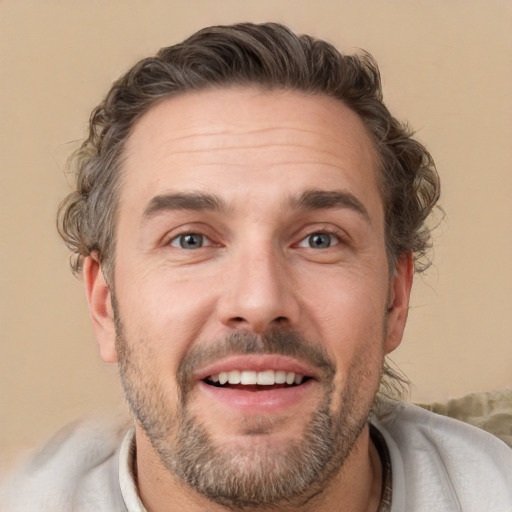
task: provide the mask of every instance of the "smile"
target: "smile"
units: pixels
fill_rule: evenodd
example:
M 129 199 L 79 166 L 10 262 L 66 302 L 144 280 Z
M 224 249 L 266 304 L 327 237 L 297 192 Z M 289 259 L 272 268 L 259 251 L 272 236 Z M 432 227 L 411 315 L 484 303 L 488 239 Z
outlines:
M 206 398 L 209 408 L 215 405 L 246 415 L 263 414 L 280 414 L 292 407 L 298 407 L 300 403 L 313 393 L 318 393 L 318 385 L 322 378 L 320 371 L 315 366 L 291 357 L 278 354 L 247 354 L 230 356 L 214 362 L 198 370 L 194 376 L 201 394 Z
M 268 370 L 258 371 L 236 370 L 220 372 L 221 373 L 208 376 L 205 380 L 206 383 L 220 387 L 228 385 L 255 386 L 265 386 L 286 385 L 284 386 L 300 385 L 303 381 L 307 377 L 298 373 L 281 370 L 266 369 Z

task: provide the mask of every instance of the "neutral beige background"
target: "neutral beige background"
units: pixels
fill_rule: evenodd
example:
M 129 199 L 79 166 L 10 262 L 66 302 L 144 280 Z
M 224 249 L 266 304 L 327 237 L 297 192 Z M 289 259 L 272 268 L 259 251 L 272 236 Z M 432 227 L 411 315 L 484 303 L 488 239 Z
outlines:
M 18 449 L 29 446 L 67 420 L 102 405 L 110 407 L 122 401 L 115 368 L 100 364 L 90 327 L 81 284 L 72 277 L 67 268 L 67 254 L 54 229 L 55 208 L 69 188 L 63 170 L 66 157 L 84 135 L 88 114 L 117 76 L 137 60 L 179 40 L 204 25 L 248 20 L 285 22 L 298 31 L 326 38 L 347 51 L 359 46 L 372 52 L 380 63 L 388 103 L 398 116 L 409 121 L 436 158 L 443 181 L 442 203 L 448 214 L 437 234 L 433 268 L 416 282 L 408 326 L 403 345 L 393 358 L 414 383 L 413 400 L 429 401 L 512 384 L 512 349 L 510 325 L 512 310 L 512 171 L 512 2 L 493 0 L 403 0 L 387 1 L 285 0 L 91 1 L 0 1 L 0 145 L 0 349 L 0 451 L 7 460 Z

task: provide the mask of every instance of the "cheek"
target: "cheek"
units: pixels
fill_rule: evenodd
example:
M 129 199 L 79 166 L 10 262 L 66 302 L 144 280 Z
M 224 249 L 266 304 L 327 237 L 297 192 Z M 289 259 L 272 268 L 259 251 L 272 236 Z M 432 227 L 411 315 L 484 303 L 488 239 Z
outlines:
M 370 342 L 362 343 L 356 347 L 353 353 L 349 364 L 343 369 L 338 368 L 338 372 L 335 379 L 334 388 L 334 394 L 331 409 L 333 413 L 347 411 L 359 410 L 361 414 L 369 409 L 374 400 L 380 384 L 383 365 L 384 354 L 382 348 L 382 343 L 375 343 Z
M 211 328 L 218 287 L 204 272 L 200 277 L 193 270 L 171 268 L 161 257 L 137 257 L 130 259 L 120 253 L 116 263 L 116 292 L 121 320 L 123 324 L 126 343 L 140 358 L 141 362 L 139 373 L 149 380 L 158 380 L 166 391 L 174 395 L 177 388 L 177 373 L 179 364 L 189 348 L 200 339 L 212 339 L 218 334 Z
M 170 282 L 164 279 L 152 280 L 139 279 L 130 281 L 125 280 L 116 287 L 119 311 L 123 325 L 125 341 L 139 352 L 148 365 L 170 375 L 175 375 L 179 361 L 188 348 L 203 334 L 205 319 L 209 318 L 210 300 L 203 291 L 189 283 Z
M 385 330 L 385 312 L 387 301 L 387 286 L 383 281 L 379 287 L 374 282 L 370 285 L 362 278 L 326 281 L 323 290 L 311 293 L 308 307 L 310 314 L 305 317 L 314 318 L 315 325 L 313 329 L 335 361 L 337 369 L 335 388 L 339 390 L 352 386 L 359 380 L 360 386 L 371 391 L 378 382 L 383 363 Z M 321 296 L 329 298 L 321 301 Z
M 303 298 L 304 307 L 308 312 L 305 316 L 314 319 L 315 327 L 324 339 L 344 341 L 348 345 L 357 344 L 371 340 L 381 344 L 388 294 L 386 281 L 382 279 L 378 281 L 371 279 L 372 275 L 363 273 L 334 272 L 320 282 L 318 278 L 309 280 L 316 286 L 303 286 L 299 291 Z

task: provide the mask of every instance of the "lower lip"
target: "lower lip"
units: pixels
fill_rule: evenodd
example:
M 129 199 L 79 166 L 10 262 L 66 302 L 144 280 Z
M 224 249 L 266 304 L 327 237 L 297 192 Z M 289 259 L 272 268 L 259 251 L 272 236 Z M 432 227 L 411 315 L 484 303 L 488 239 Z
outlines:
M 279 412 L 296 405 L 302 401 L 308 393 L 314 389 L 315 381 L 311 379 L 300 385 L 279 389 L 255 391 L 249 391 L 211 386 L 203 382 L 199 382 L 199 389 L 206 394 L 208 398 L 214 401 L 245 413 L 274 413 Z

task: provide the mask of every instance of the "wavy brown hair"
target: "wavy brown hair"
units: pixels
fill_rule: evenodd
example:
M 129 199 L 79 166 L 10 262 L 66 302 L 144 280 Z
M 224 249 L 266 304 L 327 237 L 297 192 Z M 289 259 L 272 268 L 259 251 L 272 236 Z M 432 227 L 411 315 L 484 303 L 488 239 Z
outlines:
M 344 55 L 327 42 L 305 35 L 298 36 L 284 26 L 271 23 L 257 25 L 246 23 L 230 26 L 214 26 L 199 31 L 181 43 L 160 50 L 156 56 L 143 59 L 115 82 L 105 98 L 91 114 L 88 137 L 72 158 L 76 179 L 76 188 L 60 205 L 58 216 L 59 233 L 73 253 L 71 266 L 76 274 L 80 271 L 84 257 L 95 251 L 107 277 L 113 279 L 116 216 L 125 143 L 138 119 L 159 101 L 172 96 L 214 87 L 249 86 L 273 90 L 286 89 L 329 96 L 341 101 L 359 115 L 374 143 L 379 162 L 378 180 L 385 210 L 387 254 L 392 269 L 399 254 L 411 252 L 415 255 L 416 271 L 423 271 L 428 265 L 426 255 L 431 243 L 431 236 L 426 220 L 439 197 L 440 189 L 438 176 L 431 156 L 422 144 L 412 138 L 411 130 L 392 116 L 383 102 L 379 70 L 373 58 L 366 51 L 355 55 Z

